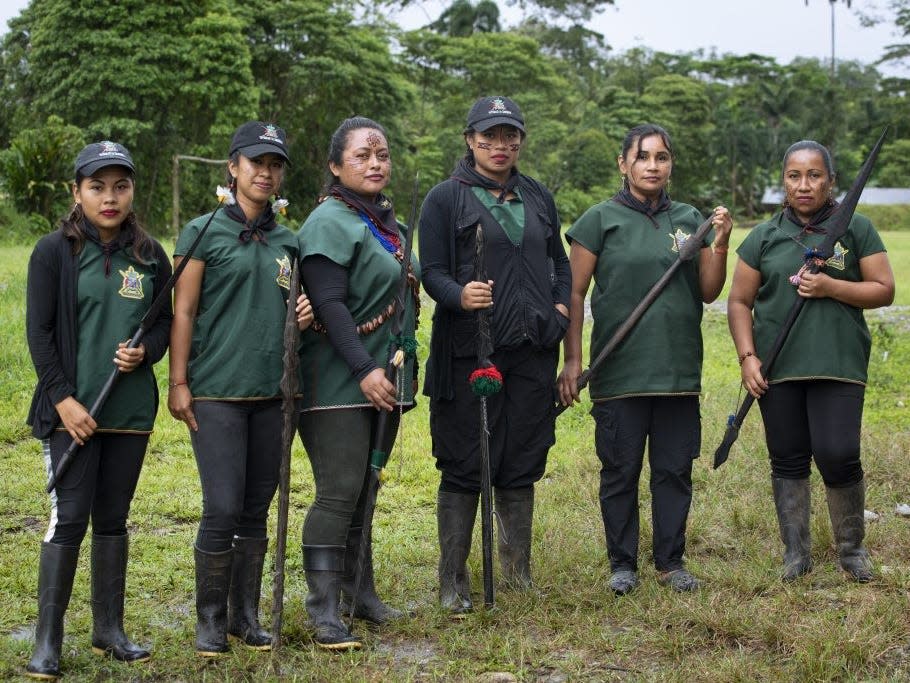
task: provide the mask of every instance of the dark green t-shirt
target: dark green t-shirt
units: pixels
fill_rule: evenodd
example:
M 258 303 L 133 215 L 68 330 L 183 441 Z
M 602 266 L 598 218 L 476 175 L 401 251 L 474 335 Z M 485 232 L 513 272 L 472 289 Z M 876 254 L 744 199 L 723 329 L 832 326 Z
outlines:
M 344 203 L 329 197 L 313 211 L 301 227 L 297 235 L 302 260 L 308 256 L 321 255 L 348 270 L 347 307 L 357 325 L 373 320 L 394 302 L 400 279 L 401 263 L 385 249 L 360 217 Z M 345 407 L 370 406 L 348 366 L 336 351 L 325 334 L 310 328 L 302 333 L 301 362 L 302 410 Z M 389 317 L 374 332 L 359 335 L 359 339 L 380 368 L 386 368 L 390 344 L 393 318 Z M 398 373 L 399 405 L 413 405 L 414 362 L 410 358 Z M 414 337 L 415 313 L 413 297 L 406 297 L 405 336 Z M 419 279 L 420 273 L 416 257 L 412 254 L 414 273 Z M 407 228 L 399 224 L 403 239 L 407 236 Z
M 485 188 L 474 185 L 471 189 L 474 194 L 490 212 L 502 228 L 513 244 L 520 245 L 523 237 L 525 221 L 524 206 L 518 186 L 514 190 L 516 197 L 500 204 L 494 196 Z
M 80 254 L 77 293 L 78 324 L 77 333 L 77 364 L 76 399 L 88 408 L 92 405 L 114 368 L 113 359 L 119 343 L 124 342 L 134 333 L 153 300 L 157 263 L 143 264 L 128 258 L 122 249 L 111 254 L 109 276 L 105 277 L 105 257 L 100 247 L 92 241 L 86 241 Z M 100 431 L 148 433 L 152 430 L 157 407 L 157 391 L 151 365 L 144 363 L 131 372 L 121 374 L 110 396 L 96 420 Z
M 654 216 L 655 224 L 645 215 L 608 199 L 586 211 L 567 232 L 567 240 L 576 242 L 597 256 L 591 300 L 592 321 L 591 360 L 596 356 L 651 288 L 678 258 L 678 245 L 691 237 L 704 219 L 694 207 L 673 201 L 671 208 Z M 701 321 L 703 308 L 699 279 L 699 260 L 697 256 L 681 266 L 632 330 L 593 375 L 589 386 L 592 400 L 596 401 L 627 396 L 697 394 L 700 390 L 702 359 Z
M 253 240 L 240 242 L 241 224 L 219 212 L 191 257 L 206 263 L 193 332 L 189 366 L 189 384 L 195 400 L 234 400 L 274 398 L 280 396 L 279 384 L 283 369 L 283 331 L 292 262 L 297 256 L 297 242 L 293 232 L 280 225 L 265 233 L 267 242 Z M 174 256 L 183 256 L 209 216 L 205 215 L 192 220 L 180 234 Z
M 804 379 L 834 379 L 865 384 L 871 344 L 871 337 L 861 309 L 827 298 L 806 301 L 771 369 L 771 382 Z M 761 282 L 753 307 L 755 352 L 761 359 L 768 353 L 798 295 L 789 278 L 803 266 L 806 249 L 820 245 L 826 236 L 816 233 L 803 234 L 800 227 L 778 214 L 769 221 L 756 226 L 736 251 L 746 264 L 761 273 Z M 845 236 L 836 242 L 834 256 L 827 261 L 824 271 L 830 277 L 843 280 L 862 281 L 859 259 L 885 250 L 882 241 L 869 220 L 856 213 Z

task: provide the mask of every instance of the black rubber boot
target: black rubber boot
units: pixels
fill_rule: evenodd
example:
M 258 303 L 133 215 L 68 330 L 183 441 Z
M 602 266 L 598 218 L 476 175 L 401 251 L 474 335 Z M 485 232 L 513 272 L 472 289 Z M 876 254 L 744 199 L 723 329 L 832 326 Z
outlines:
M 341 612 L 343 618 L 350 614 L 352 599 L 354 606 L 354 616 L 378 625 L 382 625 L 404 617 L 404 613 L 385 604 L 376 593 L 373 566 L 371 535 L 367 540 L 366 552 L 361 570 L 362 574 L 356 601 L 352 598 L 358 565 L 363 529 L 360 525 L 349 529 L 347 537 L 343 580 L 341 584 L 342 597 Z
M 345 548 L 340 546 L 303 545 L 303 552 L 305 575 L 309 591 L 305 603 L 311 624 L 315 630 L 315 642 L 318 647 L 334 651 L 358 649 L 362 646 L 360 639 L 353 635 L 339 617 L 339 606 L 340 588 L 343 575 Z
M 455 616 L 461 616 L 472 610 L 470 575 L 467 566 L 467 560 L 470 552 L 473 528 L 480 494 L 468 494 L 439 491 L 437 502 L 437 515 L 440 555 L 438 571 L 440 588 L 439 597 L 441 607 L 449 611 Z
M 247 646 L 253 649 L 263 651 L 272 650 L 272 634 L 262 628 L 259 619 L 259 608 L 263 567 L 268 544 L 267 539 L 235 537 L 233 541 L 232 572 L 228 606 L 228 634 L 240 640 Z
M 59 664 L 64 632 L 63 628 L 64 616 L 70 597 L 79 554 L 79 547 L 63 546 L 45 542 L 41 547 L 39 566 L 38 595 L 38 617 L 35 634 L 35 646 L 32 657 L 26 668 L 27 675 L 32 678 L 47 680 L 55 680 L 61 676 Z
M 873 580 L 872 564 L 869 554 L 862 544 L 865 534 L 865 488 L 864 479 L 855 484 L 844 488 L 826 487 L 828 507 L 841 567 L 857 582 L 865 583 Z
M 91 597 L 93 621 L 92 642 L 92 652 L 102 655 L 110 654 L 116 660 L 127 662 L 141 662 L 149 660 L 151 656 L 149 651 L 138 646 L 130 641 L 123 629 L 126 571 L 128 555 L 129 537 L 125 534 L 118 536 L 93 535 L 91 553 Z
M 227 640 L 227 606 L 231 577 L 233 550 L 210 553 L 195 547 L 196 599 L 197 622 L 196 627 L 196 654 L 205 657 L 216 657 L 229 651 Z
M 784 479 L 774 477 L 772 481 L 772 485 L 781 539 L 785 547 L 781 577 L 783 581 L 790 582 L 809 572 L 812 568 L 811 555 L 811 544 L 809 523 L 810 509 L 810 486 L 809 479 Z
M 517 590 L 528 590 L 532 584 L 530 564 L 532 521 L 533 516 L 534 494 L 533 486 L 515 489 L 495 489 L 495 508 L 501 524 L 501 528 L 498 538 L 498 551 L 503 580 L 506 585 Z

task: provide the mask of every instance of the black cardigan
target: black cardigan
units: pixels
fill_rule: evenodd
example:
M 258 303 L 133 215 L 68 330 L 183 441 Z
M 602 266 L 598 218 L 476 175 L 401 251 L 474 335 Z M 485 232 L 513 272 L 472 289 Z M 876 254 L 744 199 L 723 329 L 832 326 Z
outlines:
M 76 392 L 77 318 L 76 304 L 79 255 L 73 253 L 73 244 L 59 229 L 39 240 L 29 260 L 26 297 L 26 335 L 30 353 L 38 378 L 27 420 L 35 437 L 42 439 L 48 437 L 60 421 L 55 405 Z M 160 314 L 142 340 L 146 350 L 144 364 L 152 365 L 163 357 L 168 347 L 173 308 L 169 298 Z M 159 271 L 156 275 L 153 298 L 157 296 L 171 275 L 171 263 L 158 241 L 152 240 Z M 134 331 L 124 329 L 124 339 Z

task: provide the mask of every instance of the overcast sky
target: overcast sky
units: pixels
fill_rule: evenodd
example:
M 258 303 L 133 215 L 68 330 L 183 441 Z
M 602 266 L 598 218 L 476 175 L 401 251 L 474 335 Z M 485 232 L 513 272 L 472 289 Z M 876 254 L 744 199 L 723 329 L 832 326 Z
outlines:
M 786 0 L 615 0 L 614 6 L 608 7 L 591 21 L 589 27 L 603 34 L 615 53 L 638 46 L 671 53 L 716 48 L 718 52 L 738 54 L 758 53 L 774 57 L 784 65 L 797 56 L 831 59 L 831 2 L 825 0 Z M 840 0 L 834 5 L 836 58 L 855 59 L 869 65 L 880 58 L 886 44 L 910 41 L 895 34 L 892 22 L 867 29 L 860 25 L 857 11 L 892 19 L 893 15 L 885 10 L 887 0 L 853 0 L 851 10 Z M 393 17 L 404 28 L 415 28 L 429 23 L 449 4 L 451 0 L 411 0 L 408 10 Z M 0 0 L 0 32 L 5 32 L 7 19 L 17 15 L 28 4 L 27 0 Z M 499 0 L 505 25 L 515 24 L 521 17 L 520 11 Z M 880 69 L 887 74 L 910 77 L 910 66 L 890 65 Z

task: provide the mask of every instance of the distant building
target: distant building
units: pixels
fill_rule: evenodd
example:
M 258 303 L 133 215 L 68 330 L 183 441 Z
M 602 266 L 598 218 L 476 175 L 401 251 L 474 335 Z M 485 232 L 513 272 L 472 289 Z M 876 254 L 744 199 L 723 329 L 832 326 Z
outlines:
M 910 204 L 910 188 L 872 188 L 868 187 L 863 190 L 858 204 L 875 205 L 903 205 Z M 773 210 L 782 205 L 784 194 L 782 188 L 765 188 L 761 201 L 762 206 L 767 210 Z M 842 201 L 845 192 L 841 192 L 835 199 Z

